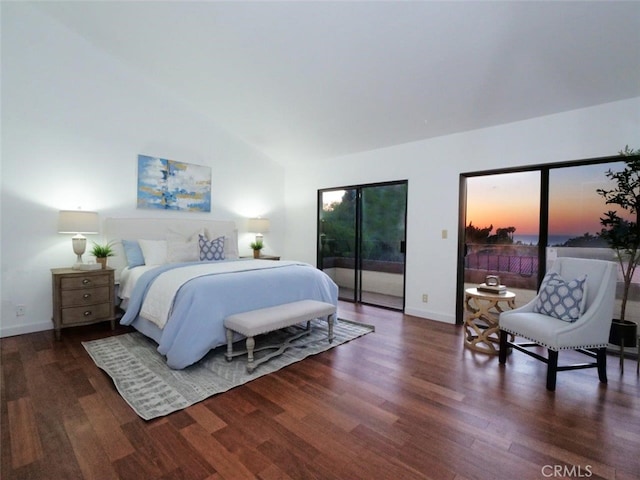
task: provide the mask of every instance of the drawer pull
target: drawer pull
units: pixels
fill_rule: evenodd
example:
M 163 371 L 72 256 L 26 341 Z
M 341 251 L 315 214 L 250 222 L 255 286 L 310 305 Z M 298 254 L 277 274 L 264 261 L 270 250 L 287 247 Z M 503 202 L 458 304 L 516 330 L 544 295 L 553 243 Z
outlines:
M 84 299 L 89 299 L 91 296 L 91 294 L 89 293 L 85 293 L 83 296 Z
M 87 317 L 92 315 L 92 311 L 89 310 L 84 312 L 84 316 Z
M 83 279 L 82 283 L 85 285 L 90 284 L 91 282 L 91 280 L 89 279 Z

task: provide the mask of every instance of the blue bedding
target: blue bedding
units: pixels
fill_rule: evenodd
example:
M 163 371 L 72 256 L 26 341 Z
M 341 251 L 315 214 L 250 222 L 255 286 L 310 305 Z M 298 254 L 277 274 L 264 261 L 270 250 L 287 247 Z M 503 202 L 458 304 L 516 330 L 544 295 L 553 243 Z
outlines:
M 313 299 L 337 305 L 338 287 L 325 273 L 307 264 L 270 261 L 263 261 L 260 269 L 227 273 L 213 273 L 195 278 L 187 282 L 179 289 L 174 301 L 172 310 L 164 329 L 155 331 L 153 337 L 159 344 L 158 351 L 166 357 L 168 366 L 174 369 L 182 369 L 198 361 L 210 350 L 227 343 L 223 322 L 226 317 L 233 314 L 305 299 Z M 142 275 L 136 284 L 121 324 L 132 325 L 145 334 L 155 330 L 139 314 L 146 293 L 155 279 L 166 271 L 194 264 L 171 264 L 158 267 Z

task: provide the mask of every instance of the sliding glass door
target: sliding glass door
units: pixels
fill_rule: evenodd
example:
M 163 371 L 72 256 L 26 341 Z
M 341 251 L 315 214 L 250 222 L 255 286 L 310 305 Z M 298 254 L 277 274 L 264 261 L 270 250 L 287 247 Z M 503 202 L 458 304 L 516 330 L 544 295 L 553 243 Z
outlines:
M 569 257 L 592 258 L 613 261 L 617 260 L 607 241 L 599 235 L 602 229 L 601 218 L 606 217 L 606 212 L 614 211 L 627 221 L 636 222 L 635 216 L 613 204 L 605 204 L 602 196 L 597 193 L 598 189 L 613 190 L 616 184 L 605 177 L 605 172 L 610 169 L 614 172 L 622 171 L 625 167 L 624 162 L 613 162 L 608 164 L 585 165 L 553 169 L 549 173 L 549 214 L 548 218 L 549 234 L 547 245 L 547 263 L 558 257 Z M 640 271 L 636 270 L 632 277 L 627 293 L 627 300 L 625 304 L 625 319 L 640 325 Z M 621 312 L 624 285 L 622 264 L 618 264 L 618 275 L 617 304 L 615 308 L 616 319 Z
M 360 234 L 359 297 L 356 301 L 398 309 L 404 309 L 405 237 L 407 183 L 367 186 L 361 188 L 361 223 Z
M 404 306 L 404 290 L 407 181 L 322 190 L 318 192 L 318 233 L 318 266 L 338 284 L 340 299 L 403 310 Z
M 540 172 L 518 172 L 474 177 L 468 178 L 466 184 L 466 217 L 464 235 L 464 242 L 466 253 L 464 260 L 464 276 L 465 288 L 475 287 L 484 281 L 487 274 L 499 276 L 501 283 L 513 291 L 520 302 L 525 302 L 535 297 L 539 268 L 539 259 L 538 250 L 540 231 Z
M 607 204 L 598 190 L 612 190 L 616 186 L 606 175 L 607 171 L 618 172 L 624 170 L 625 164 L 618 156 L 579 162 L 570 162 L 496 171 L 462 174 L 460 196 L 461 209 L 460 222 L 461 242 L 459 247 L 458 284 L 456 321 L 462 323 L 464 312 L 464 290 L 482 283 L 486 275 L 498 275 L 507 288 L 516 292 L 516 305 L 521 306 L 533 297 L 549 265 L 558 257 L 594 258 L 617 261 L 613 250 L 601 235 L 603 227 L 601 220 L 611 210 L 632 223 L 637 220 L 613 204 Z M 640 271 L 636 271 L 627 290 L 625 319 L 640 325 Z M 620 315 L 624 295 L 623 266 L 618 264 L 617 303 L 614 316 Z
M 340 300 L 356 301 L 357 285 L 356 255 L 357 240 L 356 231 L 358 212 L 358 191 L 354 188 L 327 190 L 319 192 L 319 205 L 318 222 L 319 228 L 318 257 L 318 267 L 330 276 L 339 287 L 339 296 Z

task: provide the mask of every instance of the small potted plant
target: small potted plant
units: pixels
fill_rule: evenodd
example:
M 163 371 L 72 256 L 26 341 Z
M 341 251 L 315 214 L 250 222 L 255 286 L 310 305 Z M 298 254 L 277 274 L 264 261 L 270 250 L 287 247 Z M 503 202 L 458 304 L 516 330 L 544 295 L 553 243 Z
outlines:
M 260 257 L 260 252 L 264 245 L 263 245 L 262 241 L 258 240 L 259 241 L 251 242 L 250 247 L 253 251 L 253 255 L 256 259 Z
M 93 247 L 91 251 L 91 254 L 96 257 L 96 261 L 102 265 L 102 269 L 106 269 L 108 257 L 115 256 L 115 252 L 113 251 L 112 242 L 104 244 L 99 244 L 93 241 Z
M 606 173 L 606 177 L 616 182 L 616 187 L 610 190 L 598 189 L 597 193 L 604 198 L 607 205 L 614 205 L 618 206 L 618 211 L 608 211 L 600 221 L 603 227 L 599 236 L 605 240 L 613 250 L 621 268 L 623 279 L 623 286 L 620 315 L 620 319 L 613 319 L 610 339 L 610 343 L 620 345 L 622 353 L 623 346 L 635 346 L 637 325 L 633 322 L 625 319 L 627 303 L 629 298 L 630 288 L 636 269 L 640 263 L 640 150 L 634 150 L 625 145 L 625 149 L 618 153 L 625 158 L 625 168 L 617 173 L 609 169 Z M 618 214 L 626 211 L 628 220 Z

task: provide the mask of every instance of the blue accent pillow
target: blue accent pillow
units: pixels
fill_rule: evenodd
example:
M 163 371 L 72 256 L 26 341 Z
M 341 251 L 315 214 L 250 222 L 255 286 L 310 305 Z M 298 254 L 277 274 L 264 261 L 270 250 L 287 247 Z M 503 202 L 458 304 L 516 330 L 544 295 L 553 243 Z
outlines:
M 542 283 L 533 311 L 539 313 L 550 316 L 568 322 L 575 322 L 584 312 L 586 297 L 586 275 L 568 282 L 563 279 L 557 272 L 548 272 Z
M 144 257 L 140 246 L 138 241 L 132 240 L 122 240 L 122 244 L 124 248 L 125 254 L 129 268 L 145 265 Z
M 224 250 L 224 242 L 225 238 L 224 235 L 213 240 L 209 240 L 201 234 L 199 234 L 200 261 L 219 261 L 225 259 Z

